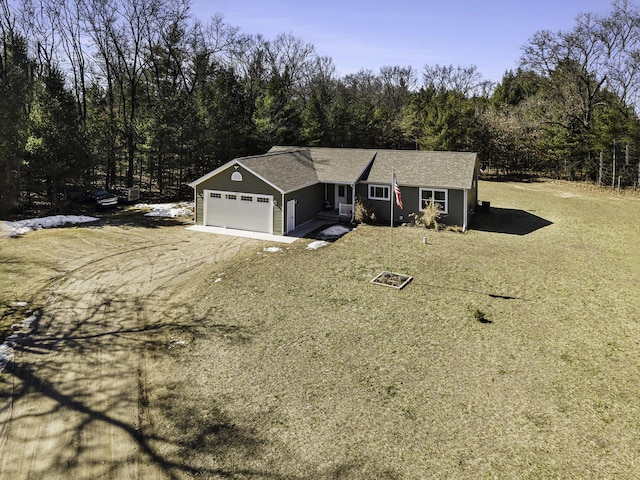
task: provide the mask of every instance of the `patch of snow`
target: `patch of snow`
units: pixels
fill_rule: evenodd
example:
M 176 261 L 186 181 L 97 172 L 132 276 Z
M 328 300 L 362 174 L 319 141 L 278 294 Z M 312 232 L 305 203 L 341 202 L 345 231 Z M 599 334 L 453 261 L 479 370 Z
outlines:
M 183 346 L 187 344 L 188 343 L 184 340 L 170 338 L 170 346 L 167 348 L 171 349 L 175 346 Z
M 10 345 L 9 344 L 8 340 L 0 345 L 0 372 L 1 374 L 8 363 L 12 360 L 13 356 L 13 348 L 14 344 Z
M 349 228 L 339 225 L 335 225 L 333 226 L 321 231 L 318 235 L 318 238 L 322 239 L 331 240 L 335 240 L 339 238 L 349 232 L 351 232 Z
M 150 209 L 150 212 L 145 213 L 145 216 L 152 217 L 166 217 L 171 218 L 193 216 L 193 202 L 179 202 L 177 203 L 151 204 L 141 203 L 135 205 L 135 208 L 142 209 Z
M 45 228 L 55 228 L 67 225 L 95 222 L 99 220 L 99 218 L 81 215 L 56 215 L 52 216 L 31 219 L 27 219 L 14 222 L 5 222 L 10 231 L 9 235 L 13 237 L 21 235 L 33 230 L 37 230 Z
M 20 336 L 28 334 L 31 330 L 31 325 L 36 318 L 36 317 L 33 313 L 21 322 L 13 325 L 10 327 L 14 330 L 12 334 L 6 338 L 4 342 L 0 346 L 0 374 L 6 366 L 13 358 L 13 353 L 15 346 L 16 346 Z
M 221 282 L 222 281 L 222 277 L 217 278 L 214 282 L 215 283 Z
M 264 247 L 263 250 L 264 252 L 268 252 L 272 253 L 281 252 L 283 251 L 282 248 L 278 247 Z
M 315 241 L 310 243 L 307 247 L 308 250 L 316 250 L 320 248 L 324 247 L 328 245 L 328 242 L 321 240 L 317 241 Z
M 328 235 L 343 235 L 349 232 L 351 230 L 348 228 L 340 225 L 337 225 L 330 227 L 322 231 L 321 234 Z

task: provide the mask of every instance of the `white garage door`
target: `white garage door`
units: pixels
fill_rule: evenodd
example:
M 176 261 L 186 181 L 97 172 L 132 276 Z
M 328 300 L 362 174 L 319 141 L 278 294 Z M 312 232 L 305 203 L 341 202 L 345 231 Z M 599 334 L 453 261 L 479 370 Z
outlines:
M 273 223 L 273 196 L 233 192 L 205 190 L 204 214 L 205 225 L 267 233 L 271 234 Z

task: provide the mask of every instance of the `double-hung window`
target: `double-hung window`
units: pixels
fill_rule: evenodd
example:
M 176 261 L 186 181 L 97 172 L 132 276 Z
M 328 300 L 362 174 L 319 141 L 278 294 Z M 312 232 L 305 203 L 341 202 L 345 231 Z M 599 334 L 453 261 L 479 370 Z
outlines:
M 441 210 L 443 214 L 448 214 L 448 191 L 439 189 L 420 189 L 420 210 L 424 210 L 430 203 L 433 198 L 434 203 L 439 205 Z
M 368 198 L 371 200 L 383 200 L 388 201 L 390 197 L 390 185 L 368 185 Z

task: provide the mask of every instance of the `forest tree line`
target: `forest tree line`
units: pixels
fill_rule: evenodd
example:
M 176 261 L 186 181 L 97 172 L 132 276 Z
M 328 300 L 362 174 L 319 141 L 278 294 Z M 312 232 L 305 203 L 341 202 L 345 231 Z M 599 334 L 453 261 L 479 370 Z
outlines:
M 506 72 L 497 85 L 483 79 L 475 66 L 426 65 L 422 71 L 400 65 L 339 76 L 331 58 L 317 55 L 314 46 L 291 34 L 283 33 L 271 40 L 227 24 L 221 14 L 203 22 L 192 15 L 189 0 L 0 0 L 0 211 L 10 211 L 44 197 L 53 211 L 62 209 L 71 188 L 141 186 L 144 190 L 173 195 L 184 193 L 186 183 L 236 157 L 265 153 L 272 145 L 475 151 L 485 167 L 503 174 L 538 174 L 595 181 L 608 185 L 636 186 L 640 178 L 640 103 L 640 11 L 631 1 L 615 0 L 608 15 L 580 14 L 569 32 L 538 31 L 523 47 L 518 69 Z

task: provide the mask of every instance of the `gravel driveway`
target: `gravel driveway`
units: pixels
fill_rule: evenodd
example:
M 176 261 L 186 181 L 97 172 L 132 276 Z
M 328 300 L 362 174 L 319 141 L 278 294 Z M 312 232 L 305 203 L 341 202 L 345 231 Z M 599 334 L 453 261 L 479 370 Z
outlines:
M 168 348 L 166 329 L 171 320 L 172 296 L 176 291 L 187 289 L 194 278 L 211 272 L 215 265 L 228 260 L 246 248 L 256 248 L 259 244 L 254 240 L 189 232 L 182 227 L 130 228 L 109 226 L 99 229 L 74 229 L 74 235 L 60 235 L 53 231 L 33 232 L 17 240 L 2 238 L 0 242 L 38 242 L 48 246 L 43 255 L 56 264 L 58 273 L 33 295 L 39 306 L 34 331 L 16 347 L 14 360 L 0 376 L 0 479 L 97 479 L 166 478 L 168 470 L 149 445 L 148 439 L 154 439 L 153 426 L 146 420 L 146 392 L 151 380 L 145 364 L 154 349 Z

